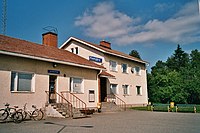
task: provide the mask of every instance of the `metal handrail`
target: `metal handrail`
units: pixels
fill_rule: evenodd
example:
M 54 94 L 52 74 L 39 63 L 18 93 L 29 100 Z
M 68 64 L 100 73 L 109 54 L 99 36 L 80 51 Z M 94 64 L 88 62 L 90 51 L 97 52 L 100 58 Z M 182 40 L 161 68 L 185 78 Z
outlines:
M 61 104 L 67 103 L 68 107 L 67 110 L 71 113 L 68 115 L 72 116 L 73 114 L 73 108 L 71 103 L 64 97 L 60 94 L 56 92 L 54 93 L 58 96 L 59 100 L 58 98 L 58 103 L 63 103 Z M 45 91 L 48 97 L 47 99 L 49 99 L 49 96 L 50 92 L 49 91 Z M 48 103 L 49 103 L 49 102 L 48 101 Z
M 121 109 L 122 107 L 125 111 L 126 109 L 126 102 L 124 101 L 116 95 L 114 94 L 107 94 L 107 99 L 109 99 L 110 98 L 112 102 L 115 102 L 117 106 L 118 105 Z
M 67 100 L 71 102 L 69 103 L 71 103 L 73 107 L 80 109 L 82 109 L 86 111 L 86 107 L 87 107 L 85 102 L 78 97 L 74 94 L 69 91 L 62 91 L 61 94 L 63 96 L 67 99 L 69 99 Z

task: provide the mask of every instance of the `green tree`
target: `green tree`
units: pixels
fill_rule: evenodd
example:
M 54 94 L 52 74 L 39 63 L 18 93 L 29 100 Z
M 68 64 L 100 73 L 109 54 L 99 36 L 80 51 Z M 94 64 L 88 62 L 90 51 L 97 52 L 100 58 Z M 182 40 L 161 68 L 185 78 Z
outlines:
M 179 46 L 181 45 L 178 45 L 176 51 L 175 49 L 175 53 L 169 58 L 168 59 L 166 63 L 169 69 L 178 71 L 182 68 L 186 67 L 188 65 L 189 61 L 189 55 L 183 51 L 181 47 Z
M 141 59 L 141 57 L 138 51 L 137 50 L 133 50 L 128 54 L 131 56 L 135 57 L 139 59 Z
M 157 61 L 156 65 L 152 67 L 152 72 L 147 75 L 148 85 L 148 90 L 149 100 L 152 102 L 167 103 L 171 101 L 173 101 L 176 103 L 192 103 L 199 104 L 200 102 L 200 52 L 197 50 L 193 50 L 190 55 L 186 53 L 181 49 L 180 45 L 179 44 L 176 50 L 175 50 L 173 55 L 165 62 L 161 61 Z

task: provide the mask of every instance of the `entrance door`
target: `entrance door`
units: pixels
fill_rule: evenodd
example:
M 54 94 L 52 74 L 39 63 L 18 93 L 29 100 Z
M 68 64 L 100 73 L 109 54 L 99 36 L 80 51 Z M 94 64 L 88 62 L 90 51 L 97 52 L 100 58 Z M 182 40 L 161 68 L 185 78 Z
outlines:
M 56 82 L 57 76 L 53 75 L 50 75 L 49 78 L 49 103 L 56 103 Z
M 107 78 L 102 77 L 100 78 L 100 82 L 101 96 L 101 101 L 99 102 L 106 102 L 107 92 Z

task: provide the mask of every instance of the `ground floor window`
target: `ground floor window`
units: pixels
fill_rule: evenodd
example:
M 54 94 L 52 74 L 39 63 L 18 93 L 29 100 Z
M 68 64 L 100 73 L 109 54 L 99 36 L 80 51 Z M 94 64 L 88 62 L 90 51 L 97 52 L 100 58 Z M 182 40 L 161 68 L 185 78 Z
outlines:
M 124 95 L 129 95 L 129 86 L 127 85 L 122 85 Z
M 71 92 L 76 93 L 84 93 L 83 83 L 83 79 L 81 78 L 70 78 L 71 83 L 70 88 Z
M 89 90 L 89 102 L 95 102 L 95 91 L 93 90 Z
M 141 86 L 136 86 L 137 95 L 142 95 L 142 91 Z
M 11 72 L 11 91 L 31 92 L 33 91 L 33 75 L 32 73 L 18 72 Z
M 118 90 L 117 92 L 117 84 L 111 84 L 110 87 L 110 93 L 113 94 L 117 94 Z

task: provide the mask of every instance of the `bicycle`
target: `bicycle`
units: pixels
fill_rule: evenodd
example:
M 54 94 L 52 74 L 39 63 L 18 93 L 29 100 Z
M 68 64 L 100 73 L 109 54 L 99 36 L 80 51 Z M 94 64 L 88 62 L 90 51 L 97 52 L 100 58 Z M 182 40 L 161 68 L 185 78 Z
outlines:
M 6 122 L 6 120 L 10 119 L 8 118 L 12 119 L 15 123 L 20 123 L 21 122 L 23 118 L 22 113 L 17 111 L 18 106 L 14 106 L 14 108 L 10 107 L 9 108 L 10 104 L 6 103 L 5 106 L 6 106 L 4 109 L 0 109 L 0 121 L 2 122 Z
M 25 103 L 25 106 L 24 104 L 23 109 L 18 110 L 21 112 L 22 112 L 23 118 L 23 120 L 26 120 L 27 116 L 27 115 L 31 118 L 35 120 L 42 120 L 44 116 L 44 114 L 42 110 L 41 109 L 37 109 L 35 105 L 32 105 L 32 108 L 35 110 L 31 111 L 27 110 L 27 106 L 26 108 L 27 103 Z

